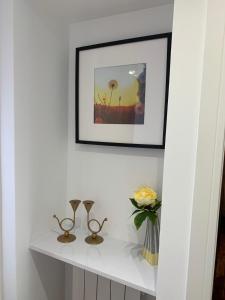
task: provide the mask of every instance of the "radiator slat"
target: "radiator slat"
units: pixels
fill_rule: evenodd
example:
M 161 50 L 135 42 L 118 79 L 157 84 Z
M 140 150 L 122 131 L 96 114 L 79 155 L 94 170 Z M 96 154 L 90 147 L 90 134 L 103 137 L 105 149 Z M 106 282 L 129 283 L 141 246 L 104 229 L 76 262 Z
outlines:
M 140 291 L 138 291 L 132 288 L 128 287 L 126 289 L 126 295 L 125 300 L 140 300 Z
M 125 286 L 116 282 L 113 282 L 112 280 L 111 285 L 111 300 L 124 300 L 124 296 Z
M 85 296 L 84 300 L 96 300 L 98 284 L 98 278 L 96 274 L 92 273 L 86 271 L 85 274 Z
M 98 287 L 97 300 L 110 300 L 110 280 L 107 279 L 103 277 L 99 276 L 98 279 Z
M 84 277 L 85 271 L 79 268 L 75 267 L 74 266 L 73 270 L 72 291 L 72 300 L 84 300 L 84 290 L 86 289 L 84 285 Z

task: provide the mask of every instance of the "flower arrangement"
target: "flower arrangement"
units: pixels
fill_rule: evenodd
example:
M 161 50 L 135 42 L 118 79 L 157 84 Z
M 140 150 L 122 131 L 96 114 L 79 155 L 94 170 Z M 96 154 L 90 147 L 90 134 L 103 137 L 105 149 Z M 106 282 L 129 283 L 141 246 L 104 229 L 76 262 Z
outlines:
M 156 192 L 151 188 L 147 186 L 141 186 L 138 190 L 134 192 L 133 198 L 130 198 L 130 200 L 133 205 L 136 209 L 133 213 L 132 215 L 135 215 L 134 222 L 135 225 L 137 230 L 141 227 L 142 224 L 145 220 L 147 217 L 153 223 L 151 224 L 155 224 L 158 217 L 157 212 L 157 210 L 161 207 L 161 203 L 157 198 L 158 196 Z

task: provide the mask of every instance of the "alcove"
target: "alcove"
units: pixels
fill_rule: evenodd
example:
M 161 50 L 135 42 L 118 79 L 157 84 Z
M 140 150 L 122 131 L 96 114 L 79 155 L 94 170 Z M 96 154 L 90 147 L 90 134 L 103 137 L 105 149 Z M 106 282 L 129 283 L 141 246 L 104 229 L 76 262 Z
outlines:
M 68 31 L 68 67 L 69 71 L 68 80 L 69 84 L 68 101 L 68 141 L 67 164 L 67 175 L 66 180 L 67 188 L 65 197 L 63 201 L 67 215 L 72 214 L 68 202 L 72 198 L 85 199 L 91 199 L 95 201 L 95 216 L 99 218 L 107 216 L 109 220 L 102 233 L 106 236 L 106 247 L 110 248 L 107 253 L 110 258 L 108 262 L 103 257 L 97 258 L 95 253 L 97 249 L 93 249 L 93 255 L 83 242 L 83 238 L 79 237 L 74 246 L 79 245 L 80 251 L 88 255 L 80 260 L 70 261 L 69 257 L 59 256 L 62 249 L 60 244 L 58 254 L 54 252 L 57 248 L 57 242 L 52 244 L 36 238 L 40 232 L 38 228 L 33 230 L 31 248 L 40 252 L 70 263 L 103 276 L 120 284 L 114 287 L 112 293 L 127 286 L 127 293 L 133 295 L 134 299 L 140 299 L 140 291 L 155 296 L 155 290 L 157 269 L 144 263 L 139 264 L 136 252 L 131 255 L 129 251 L 123 252 L 122 249 L 127 248 L 123 244 L 131 247 L 131 243 L 143 243 L 145 227 L 137 233 L 130 217 L 132 210 L 128 198 L 139 184 L 151 184 L 158 191 L 161 199 L 164 150 L 150 149 L 133 149 L 117 147 L 78 145 L 74 143 L 74 122 L 74 102 L 74 82 L 75 48 L 80 46 L 98 43 L 172 31 L 173 5 L 166 3 L 164 5 L 151 7 L 146 9 L 109 16 L 76 22 L 69 24 L 69 28 L 63 29 Z M 75 268 L 72 272 L 67 263 L 66 272 L 66 284 L 67 298 L 75 297 L 78 291 L 68 292 L 73 280 L 81 280 L 68 275 L 72 273 L 76 277 L 80 274 Z M 77 227 L 81 226 L 85 231 L 86 223 L 85 210 L 79 208 Z M 121 269 L 122 258 L 127 256 L 127 260 Z M 57 214 L 64 216 L 65 211 L 56 210 Z M 59 230 L 53 220 L 51 224 L 52 228 Z M 118 253 L 113 264 L 113 251 Z M 90 284 L 96 281 L 97 275 L 91 279 Z M 40 13 L 42 7 L 34 7 Z M 93 261 L 93 265 L 85 263 L 85 261 Z M 48 208 L 54 210 L 54 204 Z M 35 262 L 38 269 L 38 257 Z M 114 265 L 116 270 L 109 269 Z M 86 282 L 86 289 L 89 287 Z M 48 209 L 50 219 L 51 215 Z M 121 251 L 121 257 L 118 256 Z M 118 267 L 115 266 L 118 261 Z M 58 22 L 54 26 L 58 26 Z
M 67 275 L 72 271 L 64 264 L 47 258 L 33 251 L 29 253 L 27 249 L 31 240 L 31 246 L 34 250 L 36 241 L 51 229 L 58 231 L 57 225 L 52 218 L 53 213 L 63 217 L 72 213 L 68 204 L 70 199 L 77 198 L 82 200 L 89 199 L 96 201 L 95 209 L 97 218 L 108 216 L 109 221 L 103 234 L 115 240 L 115 251 L 119 252 L 121 242 L 143 243 L 144 227 L 138 235 L 130 218 L 132 210 L 128 198 L 137 186 L 143 183 L 151 184 L 161 195 L 164 150 L 78 145 L 74 141 L 74 96 L 75 48 L 80 46 L 172 31 L 173 5 L 165 1 L 156 6 L 154 1 L 137 4 L 133 2 L 127 7 L 122 3 L 114 3 L 109 6 L 102 3 L 97 4 L 98 10 L 93 5 L 86 11 L 81 10 L 87 5 L 81 2 L 77 4 L 39 1 L 17 1 L 14 5 L 14 25 L 12 35 L 14 43 L 13 64 L 15 69 L 13 74 L 15 90 L 14 97 L 15 129 L 15 158 L 16 230 L 15 235 L 17 240 L 15 248 L 17 262 L 16 282 L 20 282 L 17 289 L 19 298 L 30 299 L 34 297 L 38 299 L 69 299 L 68 285 L 72 277 Z M 93 267 L 80 263 L 81 267 L 120 282 L 122 287 L 126 285 L 154 295 L 156 270 L 145 264 L 142 272 L 148 272 L 144 281 L 139 272 L 140 280 L 130 277 L 129 273 L 124 277 L 122 273 L 127 269 L 125 265 L 115 273 Z M 82 227 L 85 228 L 86 214 L 81 208 L 78 215 L 78 228 L 82 221 Z M 137 258 L 130 273 L 135 273 Z M 129 252 L 121 253 L 121 257 L 126 256 Z M 148 288 L 148 276 L 152 277 Z M 118 264 L 122 258 L 117 256 Z M 132 257 L 128 256 L 127 264 Z M 76 11 L 76 4 L 80 12 Z M 53 282 L 57 283 L 53 289 Z M 119 292 L 120 286 L 115 288 Z M 54 257 L 52 253 L 47 254 Z

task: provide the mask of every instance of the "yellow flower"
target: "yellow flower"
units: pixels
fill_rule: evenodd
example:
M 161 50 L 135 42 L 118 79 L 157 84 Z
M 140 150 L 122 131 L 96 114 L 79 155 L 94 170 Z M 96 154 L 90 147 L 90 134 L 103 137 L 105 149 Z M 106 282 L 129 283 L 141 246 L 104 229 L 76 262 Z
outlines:
M 134 194 L 134 200 L 137 202 L 138 206 L 143 206 L 154 205 L 157 199 L 157 194 L 154 190 L 147 186 L 141 186 Z

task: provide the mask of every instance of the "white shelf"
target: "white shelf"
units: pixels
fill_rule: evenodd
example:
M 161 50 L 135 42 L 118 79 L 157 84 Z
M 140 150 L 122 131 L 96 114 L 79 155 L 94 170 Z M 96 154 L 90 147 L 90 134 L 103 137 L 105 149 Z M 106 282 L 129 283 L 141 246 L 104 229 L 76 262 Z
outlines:
M 69 244 L 62 244 L 57 241 L 57 233 L 51 231 L 50 233 L 30 243 L 30 249 L 54 258 L 77 267 L 84 269 L 133 288 L 148 294 L 155 296 L 155 292 L 157 268 L 150 265 L 143 259 L 140 253 L 142 247 L 139 245 L 105 237 L 105 241 L 101 244 L 96 246 L 85 244 L 84 239 L 85 235 L 81 233 L 77 233 L 77 240 Z

